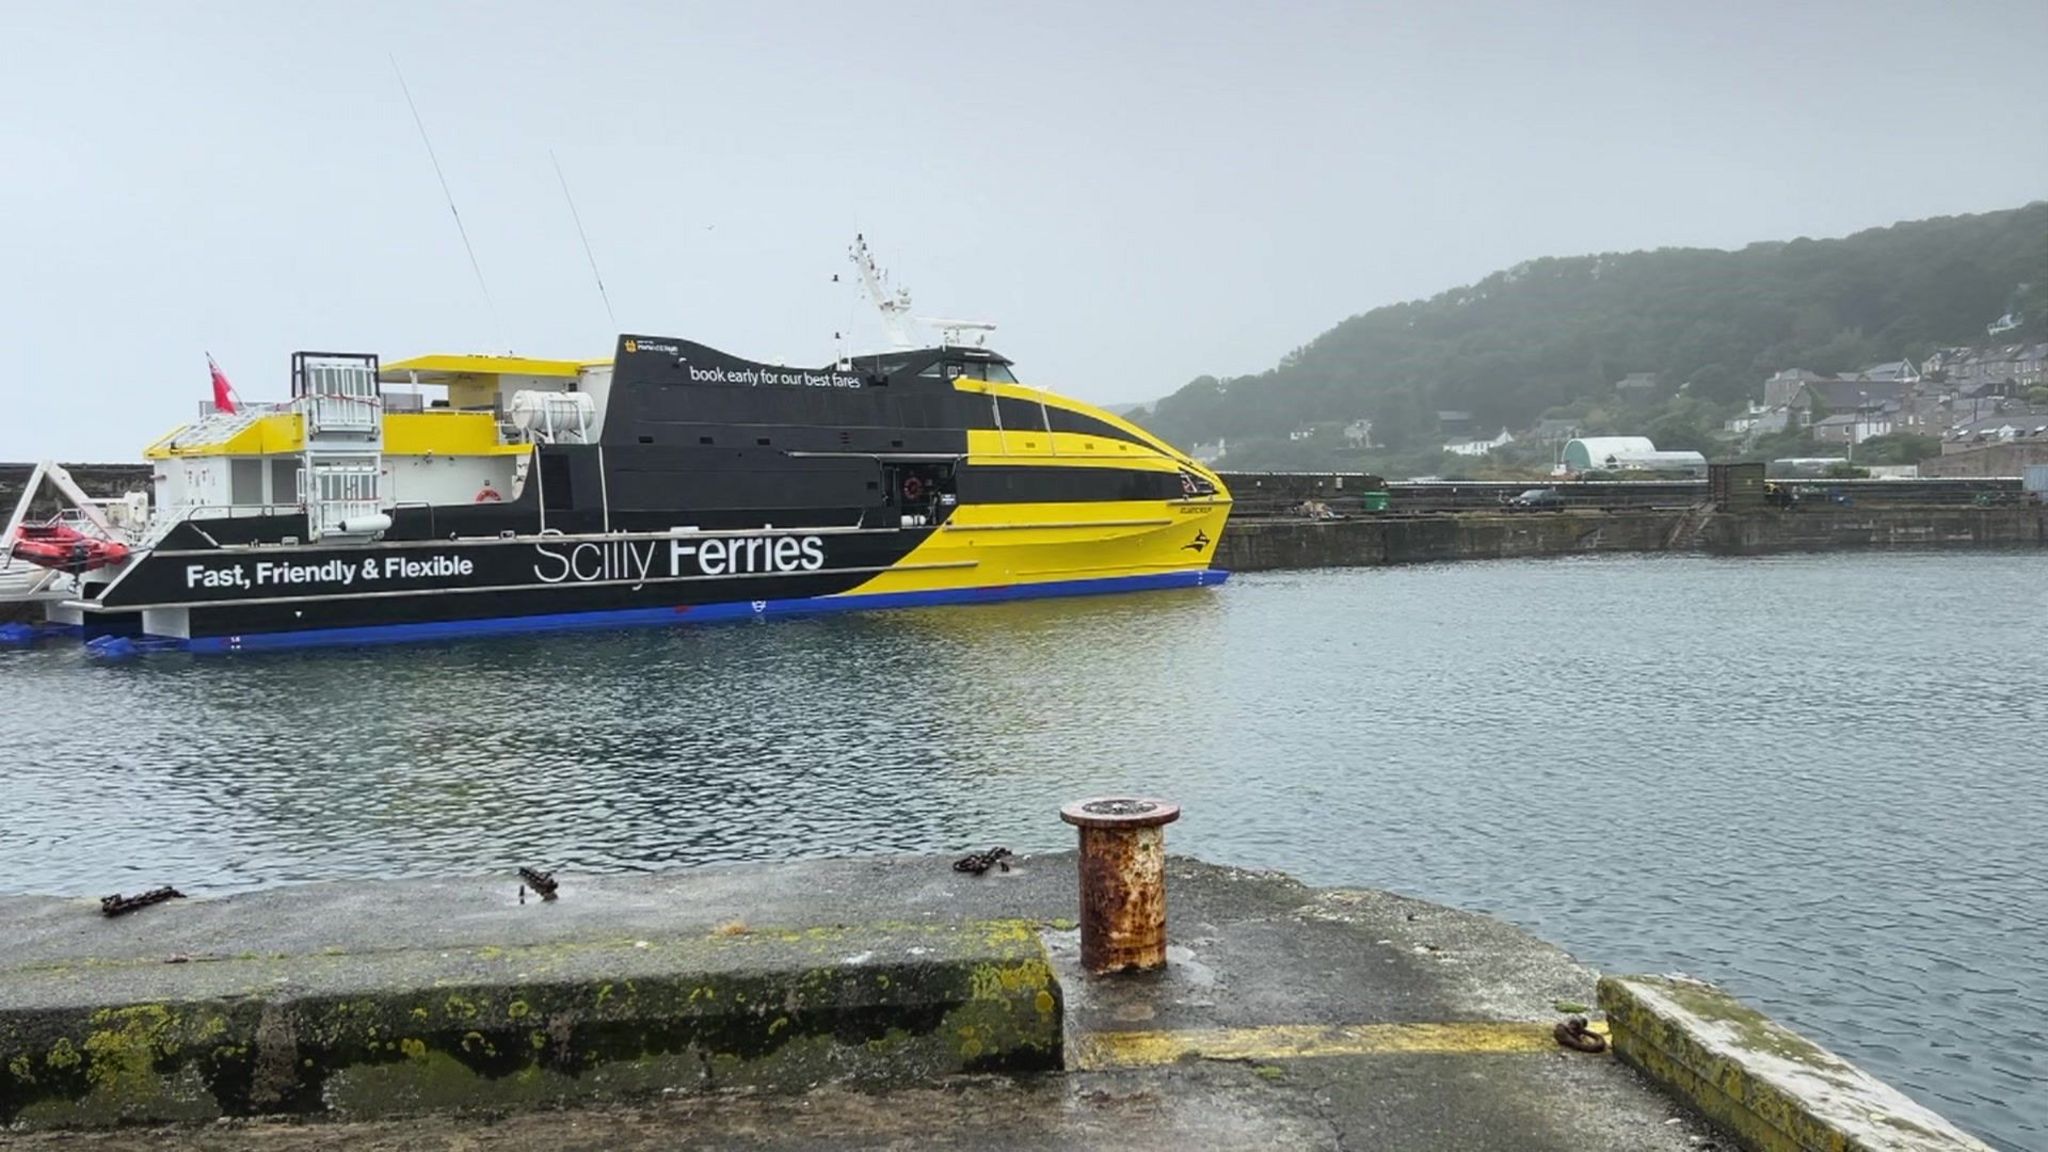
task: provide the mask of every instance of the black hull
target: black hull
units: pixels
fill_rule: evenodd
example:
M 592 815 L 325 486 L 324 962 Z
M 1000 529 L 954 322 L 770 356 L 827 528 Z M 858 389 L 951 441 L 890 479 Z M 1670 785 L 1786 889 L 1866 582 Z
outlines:
M 880 573 L 896 569 L 934 530 L 916 529 L 546 537 L 339 547 L 256 548 L 154 553 L 140 561 L 98 599 L 105 611 L 148 611 L 160 624 L 151 631 L 194 639 L 323 628 L 375 626 L 825 597 L 847 593 Z

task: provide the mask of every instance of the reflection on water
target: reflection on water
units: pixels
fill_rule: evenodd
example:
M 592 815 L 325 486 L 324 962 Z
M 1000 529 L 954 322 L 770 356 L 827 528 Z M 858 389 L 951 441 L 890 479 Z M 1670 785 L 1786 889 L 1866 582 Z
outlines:
M 89 666 L 72 649 L 0 656 L 0 734 L 18 761 L 0 817 L 0 886 L 94 896 L 168 881 L 197 892 L 343 876 L 500 872 L 519 864 L 617 870 L 809 855 L 1063 846 L 1056 805 L 1083 794 L 1128 789 L 1163 792 L 1186 806 L 1172 846 L 1229 862 L 1290 869 L 1313 881 L 1388 887 L 1507 916 L 1608 970 L 1685 970 L 1724 982 L 2009 1147 L 2048 1144 L 2048 793 L 2036 748 L 2048 734 L 2048 651 L 2038 630 L 2048 556 L 2009 554 L 1789 558 L 1766 561 L 1617 558 L 1240 577 L 1224 590 L 433 646 Z

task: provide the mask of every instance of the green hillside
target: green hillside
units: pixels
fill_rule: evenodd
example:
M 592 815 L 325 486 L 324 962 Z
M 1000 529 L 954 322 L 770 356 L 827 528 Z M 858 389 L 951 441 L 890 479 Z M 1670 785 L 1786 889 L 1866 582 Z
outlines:
M 1182 446 L 1226 440 L 1233 467 L 1341 466 L 1433 457 L 1441 441 L 1439 410 L 1470 411 L 1477 430 L 1524 429 L 1546 414 L 1587 418 L 1601 430 L 1647 432 L 1666 446 L 1707 448 L 1723 417 L 1760 393 L 1763 379 L 1785 367 L 1833 373 L 1903 357 L 1919 360 L 1936 347 L 1986 343 L 1986 325 L 2015 308 L 2027 323 L 1999 341 L 2048 340 L 2048 201 L 2009 211 L 1904 223 L 1839 239 L 1757 243 L 1737 251 L 1682 249 L 1534 260 L 1424 301 L 1382 307 L 1346 320 L 1260 374 L 1226 379 L 1199 377 L 1136 418 Z M 1360 418 L 1370 419 L 1376 449 L 1367 461 L 1330 430 Z M 1658 389 L 1620 409 L 1613 383 L 1640 371 L 1658 374 Z

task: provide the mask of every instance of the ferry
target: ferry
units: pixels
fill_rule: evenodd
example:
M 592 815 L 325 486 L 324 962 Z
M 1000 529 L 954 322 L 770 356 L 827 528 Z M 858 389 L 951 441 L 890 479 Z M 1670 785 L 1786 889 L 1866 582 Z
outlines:
M 1232 502 L 1216 473 L 1127 420 L 1019 380 L 1012 363 L 957 327 L 936 342 L 802 368 L 747 360 L 680 337 L 621 334 L 608 361 L 440 354 L 386 362 L 373 353 L 293 353 L 288 400 L 242 404 L 225 395 L 147 449 L 154 490 L 116 500 L 90 500 L 53 464 L 38 469 L 72 504 L 56 521 L 31 518 L 34 481 L 0 538 L 0 595 L 41 605 L 37 634 L 72 631 L 108 657 L 165 647 L 211 653 L 557 629 L 598 628 L 1215 585 L 1228 574 L 1210 566 Z

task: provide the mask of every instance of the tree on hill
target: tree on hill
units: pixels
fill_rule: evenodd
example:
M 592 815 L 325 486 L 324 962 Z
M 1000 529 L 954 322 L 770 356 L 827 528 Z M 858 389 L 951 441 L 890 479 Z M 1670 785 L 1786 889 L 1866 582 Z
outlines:
M 1763 462 L 1788 458 L 1811 458 L 1843 455 L 1843 449 L 1837 445 L 1822 446 L 1813 440 L 1809 430 L 1797 427 L 1759 437 L 1735 458 L 1746 461 Z
M 1941 455 L 1941 441 L 1935 437 L 1910 433 L 1892 433 L 1868 438 L 1854 448 L 1854 462 L 1863 465 L 1911 465 Z
M 1783 368 L 1833 373 L 1985 340 L 1985 325 L 2016 306 L 2025 328 L 2007 339 L 2048 339 L 2048 201 L 2009 211 L 1905 223 L 1836 239 L 1757 243 L 1737 251 L 1674 249 L 1530 261 L 1434 298 L 1382 307 L 1344 321 L 1261 373 L 1237 378 L 1199 377 L 1136 418 L 1181 445 L 1227 439 L 1234 465 L 1239 441 L 1272 440 L 1261 453 L 1275 465 L 1321 451 L 1286 439 L 1300 425 L 1369 417 L 1384 452 L 1411 454 L 1437 450 L 1447 438 L 1436 414 L 1447 409 L 1472 413 L 1474 426 L 1525 428 L 1544 412 L 1575 409 L 1599 432 L 1649 434 L 1661 447 L 1711 449 L 1725 412 L 1760 394 L 1762 380 Z M 1626 402 L 1613 386 L 1630 373 L 1655 373 L 1657 389 Z

